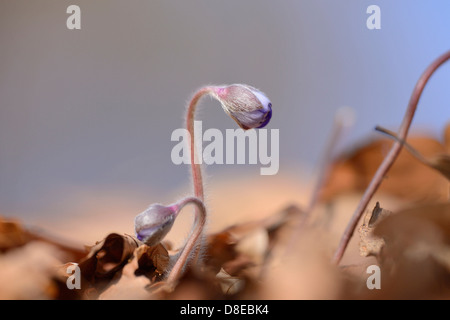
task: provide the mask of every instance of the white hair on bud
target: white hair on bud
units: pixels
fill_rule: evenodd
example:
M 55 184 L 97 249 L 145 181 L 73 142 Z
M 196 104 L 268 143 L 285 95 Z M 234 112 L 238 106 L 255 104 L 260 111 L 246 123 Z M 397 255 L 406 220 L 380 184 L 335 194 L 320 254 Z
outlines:
M 225 112 L 229 115 L 237 122 L 239 126 L 245 130 L 253 128 L 259 128 L 266 125 L 270 121 L 271 115 L 271 103 L 264 93 L 250 86 L 242 84 L 231 84 L 233 85 L 216 87 L 212 90 L 212 95 L 220 101 Z
M 266 112 L 270 111 L 270 108 L 269 103 L 271 106 L 271 102 L 270 101 L 265 94 L 260 91 L 255 89 L 256 90 L 252 90 L 253 93 L 258 99 L 261 103 L 263 107 L 264 112 Z

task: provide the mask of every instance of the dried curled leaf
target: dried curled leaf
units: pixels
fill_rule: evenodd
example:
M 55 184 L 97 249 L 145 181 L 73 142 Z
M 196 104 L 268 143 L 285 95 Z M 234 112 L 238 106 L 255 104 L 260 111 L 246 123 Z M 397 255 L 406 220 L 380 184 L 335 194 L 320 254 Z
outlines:
M 127 261 L 132 255 L 135 249 L 139 246 L 140 242 L 132 236 L 126 235 L 120 235 L 115 233 L 111 233 L 103 240 L 92 247 L 91 248 L 89 253 L 79 264 L 83 276 L 89 281 L 93 283 L 100 279 L 105 279 L 112 278 L 116 272 L 122 268 Z
M 136 258 L 138 263 L 138 267 L 135 272 L 136 276 L 142 275 L 146 276 L 154 282 L 158 280 L 168 269 L 170 261 L 169 253 L 163 245 L 160 243 L 154 246 L 141 245 L 140 247 L 135 250 L 134 254 Z
M 381 208 L 379 202 L 377 202 L 376 205 L 372 211 L 367 213 L 364 219 L 364 222 L 359 229 L 360 239 L 360 255 L 365 257 L 370 256 L 378 256 L 385 243 L 382 237 L 378 237 L 373 235 L 373 231 L 376 225 L 380 223 L 384 218 L 391 214 L 391 212 Z
M 149 299 L 154 298 L 152 294 L 148 289 L 151 284 L 161 279 L 162 274 L 167 270 L 169 263 L 169 256 L 167 251 L 161 243 L 154 246 L 148 246 L 144 244 L 133 251 L 133 256 L 127 264 L 123 267 L 122 272 L 116 274 L 116 278 L 107 289 L 100 294 L 99 299 L 103 300 L 120 299 Z

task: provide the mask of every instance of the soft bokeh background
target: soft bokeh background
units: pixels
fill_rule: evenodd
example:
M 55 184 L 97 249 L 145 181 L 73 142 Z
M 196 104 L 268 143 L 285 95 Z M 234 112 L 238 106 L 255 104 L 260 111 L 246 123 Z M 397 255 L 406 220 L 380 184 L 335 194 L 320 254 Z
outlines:
M 132 217 L 154 201 L 167 203 L 189 192 L 189 171 L 186 165 L 176 166 L 171 162 L 170 153 L 175 143 L 170 141 L 171 131 L 182 126 L 186 102 L 195 90 L 205 84 L 247 83 L 262 89 L 272 99 L 274 114 L 268 129 L 280 129 L 280 170 L 277 176 L 259 176 L 260 165 L 214 165 L 206 168 L 208 179 L 208 198 L 217 217 L 234 208 L 241 212 L 274 210 L 284 203 L 303 201 L 330 132 L 335 111 L 342 106 L 353 107 L 358 120 L 337 149 L 341 151 L 375 135 L 372 128 L 378 124 L 394 129 L 398 128 L 414 84 L 427 65 L 435 58 L 450 48 L 450 1 L 421 1 L 417 0 L 377 1 L 292 0 L 164 1 L 104 1 L 0 0 L 0 214 L 21 219 L 59 233 L 90 240 L 109 231 L 132 232 Z M 450 117 L 450 65 L 446 65 L 434 75 L 424 93 L 413 124 L 413 130 L 425 130 L 437 137 Z M 204 120 L 204 128 L 235 128 L 235 123 L 224 115 L 217 102 L 205 99 L 200 107 L 199 118 Z M 368 30 L 366 9 L 371 3 L 381 6 L 381 30 Z M 81 30 L 68 30 L 66 8 L 73 3 L 81 7 Z M 86 226 L 96 227 L 96 235 L 89 234 Z

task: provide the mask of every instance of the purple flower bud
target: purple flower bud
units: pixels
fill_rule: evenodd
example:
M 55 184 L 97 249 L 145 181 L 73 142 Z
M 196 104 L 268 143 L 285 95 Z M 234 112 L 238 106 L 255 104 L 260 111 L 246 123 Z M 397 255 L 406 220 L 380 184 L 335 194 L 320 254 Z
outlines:
M 141 241 L 150 246 L 155 245 L 161 241 L 171 229 L 174 223 L 175 218 L 177 214 L 175 207 L 171 206 L 167 207 L 159 204 L 152 204 L 143 212 L 136 216 L 135 221 L 135 227 L 136 237 Z
M 233 85 L 218 87 L 214 87 L 212 95 L 220 101 L 225 112 L 231 116 L 238 124 L 241 128 L 245 130 L 253 128 L 262 128 L 268 124 L 272 115 L 272 104 L 265 94 L 258 90 L 250 86 L 241 84 L 233 84 Z

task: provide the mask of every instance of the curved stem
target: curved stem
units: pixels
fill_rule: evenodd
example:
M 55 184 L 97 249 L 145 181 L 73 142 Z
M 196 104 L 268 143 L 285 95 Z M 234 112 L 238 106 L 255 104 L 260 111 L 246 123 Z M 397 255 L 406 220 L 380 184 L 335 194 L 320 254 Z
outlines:
M 201 236 L 206 222 L 206 209 L 203 203 L 199 198 L 193 197 L 189 197 L 182 200 L 178 203 L 173 206 L 174 210 L 175 210 L 177 215 L 182 209 L 186 205 L 191 203 L 195 205 L 197 210 L 195 210 L 196 217 L 194 223 L 194 228 L 187 241 L 181 253 L 171 271 L 167 279 L 168 284 L 171 284 L 178 280 L 185 268 L 193 249 L 196 255 L 195 247 Z
M 346 228 L 335 253 L 333 257 L 333 262 L 338 265 L 342 258 L 357 225 L 357 224 L 369 202 L 380 185 L 384 177 L 395 161 L 401 151 L 403 144 L 396 141 L 375 174 L 372 180 L 366 190 L 356 210 L 350 220 Z M 439 57 L 430 65 L 428 67 L 419 79 L 413 91 L 405 114 L 398 133 L 397 135 L 399 139 L 406 140 L 407 135 L 417 107 L 418 102 L 426 84 L 433 73 L 445 62 L 450 59 L 450 50 Z
M 192 179 L 194 188 L 194 195 L 202 201 L 202 205 L 203 207 L 204 196 L 204 192 L 202 174 L 201 165 L 202 161 L 200 161 L 202 155 L 197 155 L 196 140 L 194 127 L 195 121 L 195 113 L 197 105 L 200 99 L 205 95 L 211 94 L 213 92 L 212 87 L 203 87 L 197 91 L 191 100 L 188 106 L 186 118 L 186 127 L 189 134 L 190 140 L 190 158 Z M 198 217 L 202 215 L 201 209 L 196 208 L 195 213 L 195 219 L 194 223 L 198 224 L 202 221 L 198 221 Z M 197 251 L 194 254 L 194 260 L 197 261 Z M 205 224 L 206 218 L 206 212 L 204 219 L 203 224 Z
M 212 87 L 204 87 L 197 91 L 193 97 L 190 102 L 187 110 L 186 123 L 186 127 L 188 131 L 190 138 L 190 157 L 192 176 L 194 188 L 194 195 L 202 201 L 204 201 L 204 194 L 202 176 L 201 168 L 197 153 L 197 149 L 195 144 L 195 140 L 194 124 L 196 107 L 201 97 L 212 92 Z

